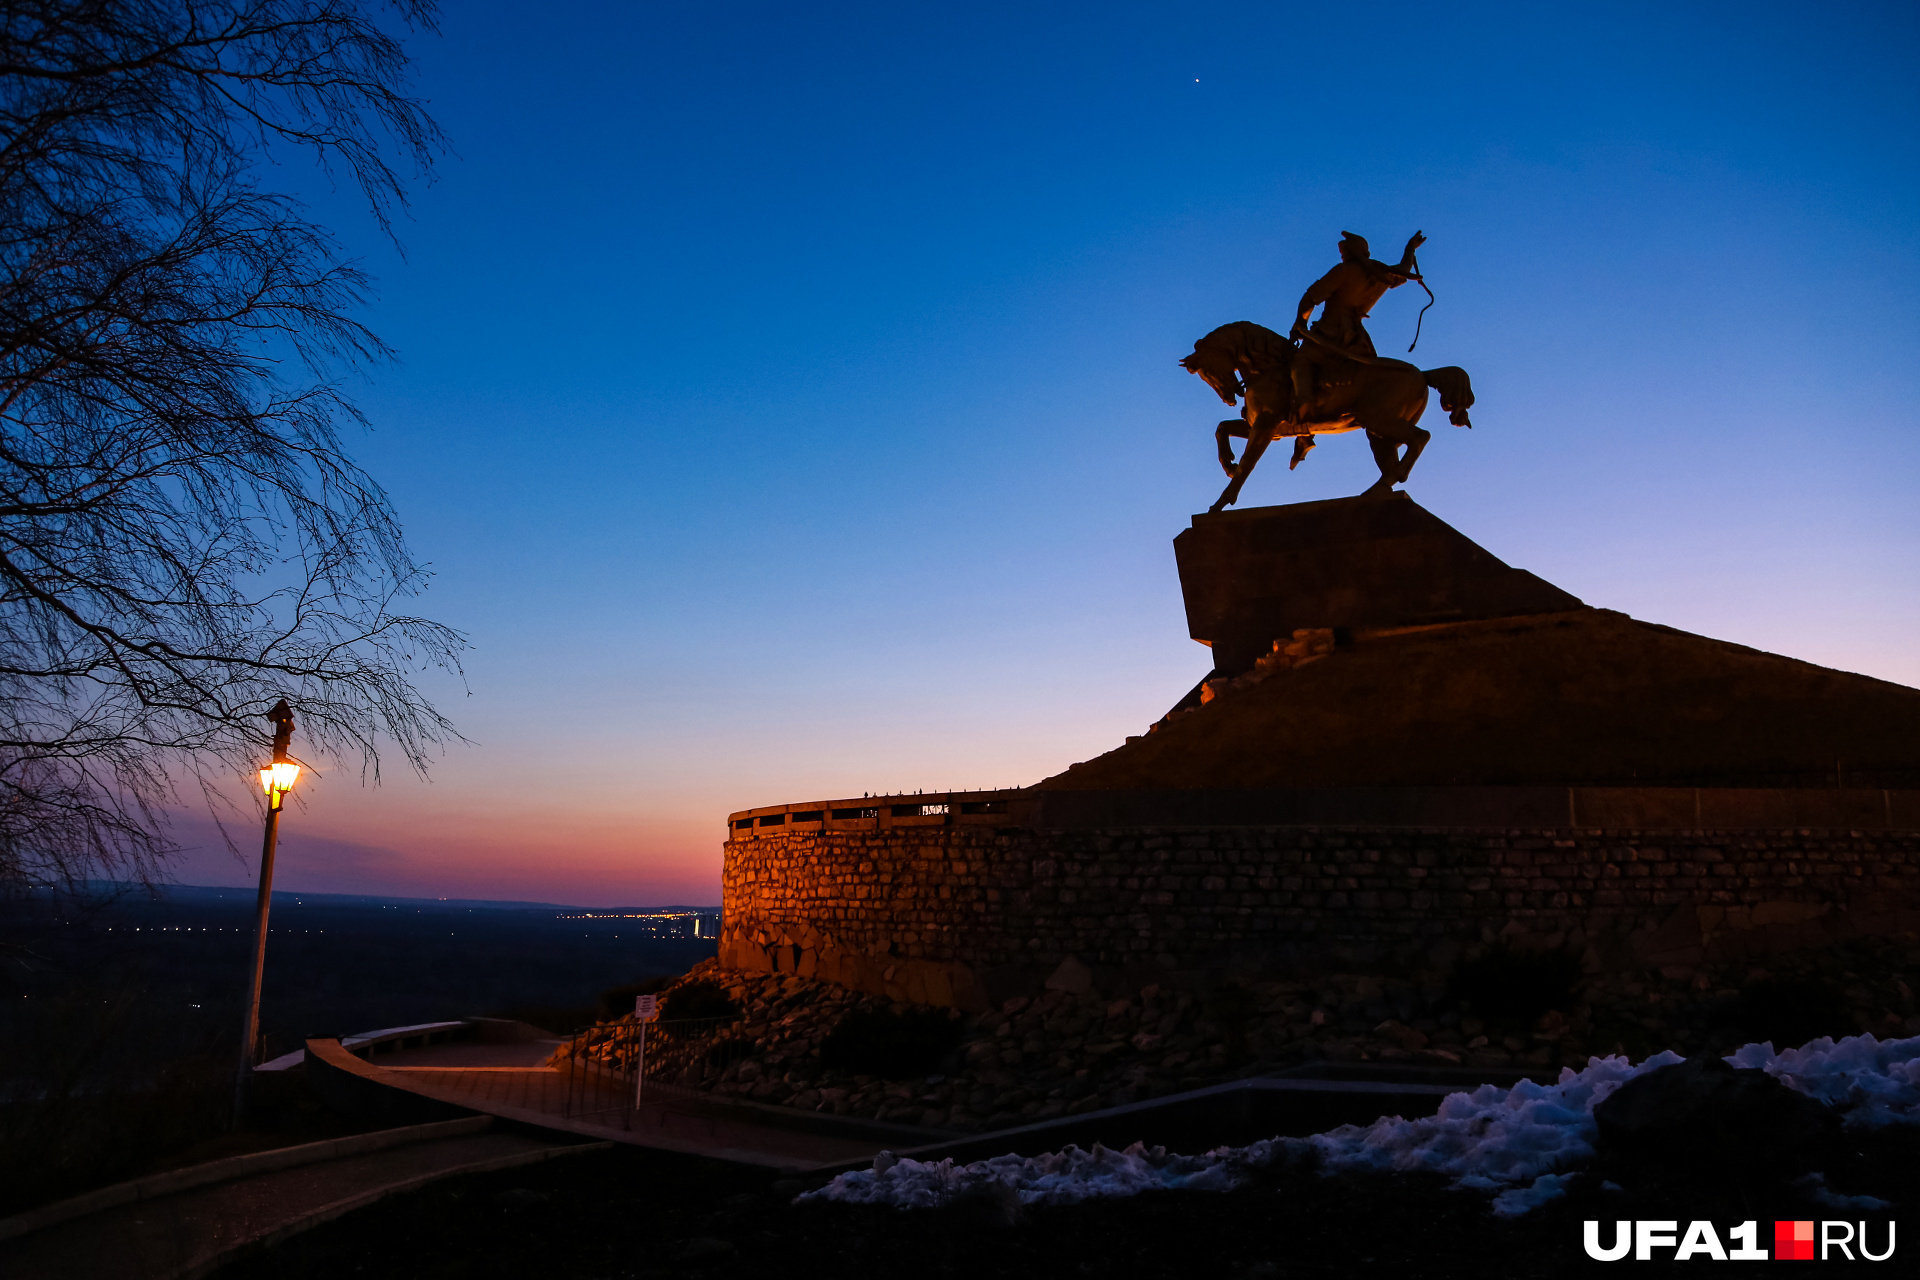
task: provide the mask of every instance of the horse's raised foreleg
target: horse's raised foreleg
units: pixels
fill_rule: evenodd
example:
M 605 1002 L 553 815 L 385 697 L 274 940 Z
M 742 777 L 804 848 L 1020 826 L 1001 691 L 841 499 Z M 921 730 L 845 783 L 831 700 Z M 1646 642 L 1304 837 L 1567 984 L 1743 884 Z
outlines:
M 1217 512 L 1235 502 L 1246 480 L 1273 437 L 1273 423 L 1262 416 L 1247 425 L 1247 444 L 1237 465 L 1232 469 L 1230 481 L 1218 500 L 1209 508 L 1209 512 Z
M 1224 472 L 1230 477 L 1234 476 L 1235 461 L 1229 439 L 1233 436 L 1245 437 L 1247 433 L 1246 425 L 1243 419 L 1221 420 L 1216 430 L 1216 438 L 1219 462 Z

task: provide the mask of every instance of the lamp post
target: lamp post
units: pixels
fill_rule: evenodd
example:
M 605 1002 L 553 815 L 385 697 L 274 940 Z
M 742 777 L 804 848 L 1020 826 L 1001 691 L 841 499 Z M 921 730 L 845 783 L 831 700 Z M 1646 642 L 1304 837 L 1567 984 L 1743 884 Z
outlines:
M 292 788 L 302 767 L 287 754 L 295 724 L 290 706 L 283 698 L 266 715 L 275 727 L 272 761 L 258 772 L 268 803 L 262 852 L 255 938 L 249 972 L 249 983 L 239 1066 L 235 1085 L 233 1123 L 236 1129 L 245 1123 L 247 1099 L 257 1051 L 259 1012 L 278 821 L 284 797 Z

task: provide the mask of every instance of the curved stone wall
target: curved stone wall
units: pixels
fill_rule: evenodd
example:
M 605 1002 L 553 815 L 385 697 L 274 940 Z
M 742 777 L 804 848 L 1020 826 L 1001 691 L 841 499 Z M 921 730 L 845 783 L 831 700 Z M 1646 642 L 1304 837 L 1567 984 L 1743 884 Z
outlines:
M 1250 963 L 1350 967 L 1384 962 L 1415 949 L 1445 951 L 1505 933 L 1539 945 L 1573 945 L 1600 966 L 1682 969 L 1706 960 L 1810 946 L 1854 935 L 1920 933 L 1920 829 L 1787 829 L 1702 831 L 1328 826 L 1149 827 L 1067 830 L 958 821 L 958 815 L 917 818 L 913 825 L 742 829 L 739 815 L 725 856 L 723 965 L 797 973 L 900 999 L 976 1010 L 1047 983 L 1118 988 L 1153 981 L 1156 973 Z

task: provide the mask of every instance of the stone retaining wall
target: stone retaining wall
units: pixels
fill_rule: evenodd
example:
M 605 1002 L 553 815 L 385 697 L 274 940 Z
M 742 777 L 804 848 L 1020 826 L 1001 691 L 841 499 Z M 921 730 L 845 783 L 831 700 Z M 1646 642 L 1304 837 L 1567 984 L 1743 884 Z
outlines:
M 1668 968 L 1813 946 L 1845 938 L 1920 933 L 1920 831 L 1758 831 L 1432 830 L 1301 827 L 1068 831 L 958 826 L 767 834 L 727 842 L 720 963 L 745 970 L 792 972 L 899 999 L 978 1010 L 1042 986 L 1138 987 L 1160 973 L 1247 964 L 1356 968 L 1452 951 L 1506 933 L 1529 945 L 1570 945 L 1585 950 L 1594 969 Z

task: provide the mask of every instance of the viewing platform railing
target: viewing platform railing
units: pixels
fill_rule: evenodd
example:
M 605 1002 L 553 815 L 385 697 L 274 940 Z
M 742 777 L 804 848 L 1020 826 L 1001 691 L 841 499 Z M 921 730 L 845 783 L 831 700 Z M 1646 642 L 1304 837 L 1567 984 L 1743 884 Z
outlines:
M 1837 786 L 1484 786 L 1463 785 L 1242 790 L 1119 790 L 1027 789 L 886 796 L 759 807 L 729 814 L 729 841 L 823 832 L 968 825 L 1050 829 L 1240 826 L 1317 826 L 1686 830 L 1763 829 L 1920 830 L 1920 790 Z
M 732 839 L 823 830 L 866 830 L 893 827 L 920 827 L 965 824 L 1005 825 L 1015 800 L 1028 793 L 1015 789 L 988 791 L 932 793 L 812 802 L 756 808 L 729 815 L 727 832 Z

